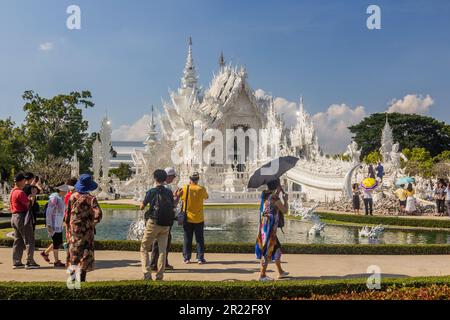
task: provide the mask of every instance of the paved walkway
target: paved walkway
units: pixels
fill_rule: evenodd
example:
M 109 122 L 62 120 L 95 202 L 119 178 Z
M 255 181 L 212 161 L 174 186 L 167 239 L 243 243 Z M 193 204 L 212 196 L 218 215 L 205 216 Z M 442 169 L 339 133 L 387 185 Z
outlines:
M 330 279 L 366 277 L 367 268 L 371 265 L 379 266 L 384 277 L 439 276 L 450 275 L 450 256 L 446 255 L 409 256 L 365 255 L 283 255 L 283 268 L 290 272 L 293 279 Z M 170 253 L 170 261 L 174 266 L 176 270 L 166 272 L 165 280 L 203 280 L 216 281 L 255 280 L 258 275 L 259 264 L 252 254 L 206 254 L 207 264 L 201 266 L 195 263 L 184 265 L 180 253 Z M 137 280 L 141 278 L 139 252 L 111 251 L 96 251 L 96 270 L 88 274 L 88 280 L 93 281 L 122 280 Z M 66 271 L 62 269 L 55 269 L 44 261 L 37 252 L 36 259 L 42 268 L 35 270 L 12 270 L 11 248 L 0 248 L 0 281 L 65 281 L 67 277 Z M 269 276 L 275 276 L 275 267 L 272 263 L 269 267 Z

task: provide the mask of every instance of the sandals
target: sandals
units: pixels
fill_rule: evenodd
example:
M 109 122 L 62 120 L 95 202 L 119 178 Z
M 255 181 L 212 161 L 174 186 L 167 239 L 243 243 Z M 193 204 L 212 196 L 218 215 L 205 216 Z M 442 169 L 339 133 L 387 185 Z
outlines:
M 42 253 L 40 254 L 47 263 L 50 263 L 49 255 L 47 254 L 43 251 L 44 252 L 40 252 Z

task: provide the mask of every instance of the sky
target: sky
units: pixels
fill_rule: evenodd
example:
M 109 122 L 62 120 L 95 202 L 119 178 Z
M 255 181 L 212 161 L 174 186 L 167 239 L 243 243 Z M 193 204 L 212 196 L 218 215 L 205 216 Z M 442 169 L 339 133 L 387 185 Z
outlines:
M 277 109 L 290 122 L 301 95 L 315 124 L 320 143 L 326 152 L 341 152 L 351 138 L 346 126 L 358 122 L 370 113 L 390 111 L 425 114 L 450 123 L 450 2 L 445 0 L 375 1 L 329 0 L 306 1 L 226 0 L 165 1 L 77 0 L 0 0 L 0 118 L 10 117 L 19 124 L 24 118 L 22 92 L 32 90 L 46 97 L 78 90 L 91 90 L 96 107 L 85 111 L 92 131 L 99 130 L 101 118 L 107 113 L 113 127 L 113 139 L 132 139 L 140 138 L 152 104 L 160 112 L 162 99 L 169 100 L 168 91 L 179 87 L 187 51 L 187 38 L 192 35 L 194 60 L 202 87 L 207 88 L 218 65 L 218 57 L 223 50 L 226 62 L 247 67 L 249 85 L 257 92 L 274 96 Z M 67 7 L 74 4 L 81 8 L 81 30 L 70 30 L 66 27 Z M 365 22 L 370 15 L 365 11 L 373 3 L 381 8 L 381 30 L 369 30 Z

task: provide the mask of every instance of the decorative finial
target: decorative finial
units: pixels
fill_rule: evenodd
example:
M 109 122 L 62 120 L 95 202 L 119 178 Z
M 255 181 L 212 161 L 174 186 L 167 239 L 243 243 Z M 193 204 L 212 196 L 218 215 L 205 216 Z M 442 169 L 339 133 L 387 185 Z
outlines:
M 191 46 L 192 46 L 192 40 L 191 36 L 189 36 L 188 45 Z
M 219 65 L 220 67 L 224 67 L 225 66 L 225 62 L 223 52 L 222 50 L 220 57 L 219 58 Z

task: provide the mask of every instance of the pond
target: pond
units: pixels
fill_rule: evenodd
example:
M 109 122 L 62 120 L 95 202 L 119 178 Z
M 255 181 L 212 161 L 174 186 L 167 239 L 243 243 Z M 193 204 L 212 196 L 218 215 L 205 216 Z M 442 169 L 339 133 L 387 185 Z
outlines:
M 259 220 L 259 213 L 257 209 L 205 209 L 205 242 L 227 243 L 240 242 L 253 243 L 256 238 Z M 278 229 L 278 236 L 281 243 L 317 244 L 321 243 L 330 244 L 366 244 L 370 241 L 366 238 L 359 238 L 358 233 L 359 227 L 335 225 L 327 225 L 320 236 L 312 236 L 307 234 L 313 223 L 286 219 L 286 225 L 282 232 Z M 111 210 L 105 209 L 102 222 L 97 227 L 96 240 L 126 240 L 130 224 L 138 218 L 139 210 Z M 376 243 L 385 244 L 450 244 L 450 232 L 440 231 L 412 230 L 391 230 L 387 229 Z M 172 231 L 173 241 L 179 243 L 183 241 L 182 228 L 175 224 Z M 37 232 L 37 239 L 48 239 L 46 230 L 40 228 Z

